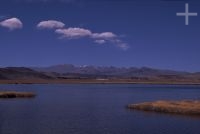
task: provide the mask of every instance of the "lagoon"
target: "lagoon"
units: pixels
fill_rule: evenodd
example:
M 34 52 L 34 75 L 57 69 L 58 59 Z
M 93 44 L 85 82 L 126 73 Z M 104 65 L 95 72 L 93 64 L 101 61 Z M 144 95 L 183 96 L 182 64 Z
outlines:
M 161 100 L 200 100 L 200 86 L 196 85 L 153 85 L 131 84 L 50 84 L 42 85 L 38 84 L 26 85 L 6 85 L 0 85 L 0 90 L 22 91 L 35 92 L 37 96 L 31 99 L 0 99 L 0 134 L 200 134 L 200 117 L 195 117 L 174 115 L 168 114 L 150 113 L 125 109 L 128 104 L 152 101 Z

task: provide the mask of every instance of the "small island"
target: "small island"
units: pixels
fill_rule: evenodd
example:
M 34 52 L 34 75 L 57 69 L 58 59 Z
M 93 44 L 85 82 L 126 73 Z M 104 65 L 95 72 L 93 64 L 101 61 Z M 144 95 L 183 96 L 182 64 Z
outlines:
M 185 115 L 195 115 L 200 116 L 200 101 L 182 100 L 184 101 L 162 101 L 148 102 L 136 104 L 132 104 L 128 105 L 128 108 L 131 109 L 146 111 L 148 111 L 164 113 L 178 114 Z
M 33 98 L 37 95 L 35 93 L 29 92 L 23 92 L 9 91 L 0 91 L 0 98 Z

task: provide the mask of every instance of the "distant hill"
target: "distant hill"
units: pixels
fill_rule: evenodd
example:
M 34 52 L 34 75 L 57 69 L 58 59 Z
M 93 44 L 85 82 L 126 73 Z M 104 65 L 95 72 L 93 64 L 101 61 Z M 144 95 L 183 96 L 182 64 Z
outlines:
M 7 67 L 5 68 L 0 68 L 0 80 L 4 80 L 5 78 L 5 80 L 22 79 L 52 79 L 52 77 L 42 73 L 36 71 L 28 68 L 22 67 Z
M 59 65 L 47 67 L 39 68 L 40 67 L 31 68 L 37 71 L 44 72 L 53 72 L 61 74 L 71 74 L 90 75 L 103 75 L 112 76 L 131 77 L 149 77 L 167 75 L 187 75 L 191 73 L 186 72 L 176 71 L 170 70 L 166 70 L 154 69 L 146 67 L 138 68 L 135 67 L 125 68 L 124 67 L 120 68 L 111 66 L 109 67 L 90 66 L 75 66 L 70 64 L 66 64 L 64 65 Z
M 75 78 L 82 79 L 86 78 L 93 79 L 126 79 L 140 81 L 171 81 L 171 82 L 175 81 L 179 81 L 183 82 L 185 81 L 196 82 L 200 82 L 200 73 L 193 73 L 180 71 L 168 70 L 155 69 L 146 67 L 139 68 L 133 67 L 126 68 L 124 67 L 117 67 L 109 66 L 111 67 L 95 66 L 75 66 L 71 64 L 67 64 L 63 65 L 58 65 L 47 67 L 41 67 L 43 68 L 37 67 L 31 69 L 41 72 L 44 72 L 50 76 L 62 79 L 71 79 Z
M 76 79 L 78 80 L 83 79 L 88 80 L 86 79 L 101 80 L 120 80 L 142 82 L 152 82 L 150 81 L 159 82 L 191 82 L 200 83 L 200 73 L 180 72 L 182 71 L 165 70 L 155 69 L 146 67 L 138 68 L 134 67 L 126 68 L 120 68 L 111 66 L 109 67 L 87 66 L 76 66 L 69 64 L 65 64 L 67 65 L 59 65 L 48 67 L 35 67 L 31 68 L 19 67 L 12 67 L 0 68 L 0 80 L 55 80 L 60 81 L 58 80 L 72 79 Z

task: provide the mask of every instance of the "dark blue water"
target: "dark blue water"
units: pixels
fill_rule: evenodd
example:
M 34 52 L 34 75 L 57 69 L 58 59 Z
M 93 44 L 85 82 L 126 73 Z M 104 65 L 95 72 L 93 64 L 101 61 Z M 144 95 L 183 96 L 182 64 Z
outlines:
M 0 90 L 33 91 L 37 93 L 37 97 L 33 99 L 0 100 L 0 134 L 200 134 L 200 118 L 196 117 L 181 116 L 164 114 L 150 113 L 128 110 L 124 107 L 128 104 L 147 101 L 162 100 L 200 99 L 200 86 L 187 86 L 145 85 L 133 85 L 127 84 L 121 85 L 115 84 L 111 85 L 91 84 L 92 85 L 87 84 L 75 85 L 0 85 Z

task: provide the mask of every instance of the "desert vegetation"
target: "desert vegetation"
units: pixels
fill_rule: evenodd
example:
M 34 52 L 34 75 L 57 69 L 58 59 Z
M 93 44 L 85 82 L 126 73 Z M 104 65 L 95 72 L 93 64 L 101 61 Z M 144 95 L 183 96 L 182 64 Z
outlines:
M 146 111 L 151 111 L 155 112 L 168 113 L 176 114 L 193 115 L 199 115 L 200 117 L 200 101 L 182 100 L 184 101 L 164 101 L 148 102 L 136 104 L 132 104 L 128 105 L 128 108 L 131 109 Z
M 36 96 L 36 94 L 31 92 L 23 92 L 9 91 L 4 91 L 6 92 L 0 91 L 0 98 L 32 98 Z

